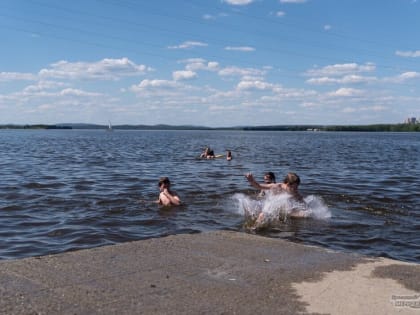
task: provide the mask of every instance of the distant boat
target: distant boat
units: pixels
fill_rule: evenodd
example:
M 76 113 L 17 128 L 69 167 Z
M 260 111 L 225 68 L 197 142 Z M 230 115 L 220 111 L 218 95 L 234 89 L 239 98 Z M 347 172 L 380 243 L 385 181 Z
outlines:
M 114 131 L 113 130 L 111 122 L 109 120 L 109 124 L 107 129 L 106 130 L 110 132 Z

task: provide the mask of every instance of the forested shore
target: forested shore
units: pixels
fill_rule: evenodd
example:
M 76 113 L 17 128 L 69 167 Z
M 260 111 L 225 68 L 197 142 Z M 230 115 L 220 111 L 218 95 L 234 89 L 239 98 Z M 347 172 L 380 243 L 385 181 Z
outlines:
M 216 127 L 192 126 L 150 125 L 119 125 L 113 126 L 113 130 L 232 130 L 255 131 L 332 131 L 355 132 L 420 132 L 420 124 L 410 124 L 404 123 L 402 124 L 384 124 L 362 125 L 329 125 L 325 126 L 321 125 L 281 125 L 259 126 Z M 86 124 L 59 124 L 55 125 L 37 124 L 29 124 L 23 125 L 7 124 L 5 125 L 0 125 L 0 129 L 108 129 L 108 125 Z

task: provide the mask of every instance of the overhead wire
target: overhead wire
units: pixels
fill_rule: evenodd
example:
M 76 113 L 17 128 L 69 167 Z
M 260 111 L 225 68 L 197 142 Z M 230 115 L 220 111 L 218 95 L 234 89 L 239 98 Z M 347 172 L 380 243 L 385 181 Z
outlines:
M 32 20 L 25 18 L 20 19 L 46 26 L 51 29 L 61 29 L 76 33 L 88 33 L 95 36 L 95 40 L 99 37 L 110 40 L 117 40 L 123 43 L 132 45 L 134 44 L 143 47 L 147 47 L 153 51 L 142 49 L 141 52 L 143 54 L 170 60 L 172 58 L 163 54 L 156 53 L 156 50 L 166 48 L 162 46 L 154 43 L 135 40 L 118 36 L 82 29 L 36 20 Z M 140 27 L 146 29 L 151 29 L 170 34 L 175 32 L 169 28 L 157 27 L 145 23 L 103 15 L 93 14 L 79 10 L 75 10 L 71 8 L 48 4 L 41 1 L 28 0 L 28 1 L 63 12 L 70 13 L 70 19 L 85 17 L 94 17 L 97 22 L 111 21 L 115 23 L 123 23 L 130 25 L 130 27 Z M 109 48 L 118 51 L 130 51 L 133 53 L 140 53 L 135 49 L 131 50 L 126 47 L 122 49 L 113 45 L 81 40 L 77 38 L 49 33 L 44 32 L 43 35 L 62 40 L 67 40 L 77 42 L 83 44 Z M 274 49 L 266 47 L 264 49 L 273 53 L 296 57 L 307 58 L 311 60 L 325 60 L 331 62 L 332 58 L 313 54 L 304 53 L 282 49 Z M 209 25 L 199 20 L 183 15 L 172 16 L 161 11 L 149 13 L 177 20 L 181 20 L 192 24 Z M 108 0 L 103 2 L 129 9 L 138 8 L 139 4 L 128 1 L 119 0 L 119 1 Z M 237 42 L 233 43 L 206 35 L 207 39 L 222 47 L 228 45 L 241 44 Z M 231 58 L 218 55 L 213 52 L 213 55 L 207 53 L 207 56 L 220 60 L 229 61 L 239 61 L 242 59 L 237 57 Z M 225 28 L 230 27 L 231 31 L 240 33 L 241 29 L 237 29 L 233 26 L 225 23 L 221 24 L 212 25 L 212 27 L 220 27 Z M 296 77 L 296 69 L 289 68 L 282 66 L 283 71 L 293 73 L 290 77 Z M 234 12 L 237 14 L 261 21 L 260 17 Z M 198 57 L 205 54 L 193 51 L 189 51 L 189 54 Z M 248 61 L 250 66 L 264 66 L 264 64 L 259 64 L 254 61 Z M 395 69 L 395 67 L 382 64 L 375 66 L 391 69 Z M 15 30 L 33 33 L 33 31 L 14 27 Z M 337 58 L 335 61 L 344 63 L 350 61 Z M 193 36 L 195 33 L 185 32 L 183 36 Z M 271 34 L 267 33 L 258 34 L 270 38 Z M 13 30 L 13 26 L 8 26 L 3 24 L 2 26 Z M 11 18 L 19 19 L 19 17 L 8 15 Z M 182 0 L 185 2 L 194 2 L 190 0 Z M 379 55 L 373 55 L 373 57 L 383 57 Z M 1 16 L 8 16 L 1 12 Z M 243 57 L 244 62 L 247 57 Z

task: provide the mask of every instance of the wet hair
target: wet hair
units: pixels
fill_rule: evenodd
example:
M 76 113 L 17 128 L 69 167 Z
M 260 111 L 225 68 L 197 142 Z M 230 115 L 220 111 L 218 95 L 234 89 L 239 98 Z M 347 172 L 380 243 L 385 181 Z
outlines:
M 299 176 L 295 173 L 288 173 L 285 178 L 284 177 L 283 183 L 288 184 L 294 184 L 298 185 L 300 184 L 300 180 Z
M 163 184 L 170 185 L 170 181 L 168 177 L 162 177 L 159 179 L 159 183 L 158 185 L 159 187 L 163 185 Z
M 272 172 L 268 172 L 263 175 L 266 176 L 270 179 L 270 181 L 273 183 L 277 182 L 276 181 L 275 174 Z

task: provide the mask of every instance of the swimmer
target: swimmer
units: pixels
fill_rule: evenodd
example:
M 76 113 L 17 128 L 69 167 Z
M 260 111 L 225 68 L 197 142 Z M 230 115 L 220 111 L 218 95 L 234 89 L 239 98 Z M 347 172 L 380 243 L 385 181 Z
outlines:
M 160 192 L 159 197 L 157 201 L 158 204 L 166 206 L 174 205 L 177 206 L 181 204 L 181 202 L 179 196 L 174 192 L 170 190 L 170 181 L 168 177 L 161 177 L 158 184 L 159 186 Z
M 300 179 L 298 175 L 294 173 L 288 173 L 284 179 L 282 183 L 271 182 L 259 183 L 253 177 L 252 173 L 245 174 L 245 176 L 249 183 L 254 187 L 261 190 L 270 190 L 275 193 L 287 192 L 288 193 L 297 200 L 302 201 L 303 197 L 298 193 L 298 187 L 300 183 Z
M 232 155 L 230 150 L 228 150 L 226 155 L 226 159 L 229 161 L 232 160 Z
M 210 147 L 206 147 L 204 151 L 200 156 L 200 158 L 212 159 L 216 157 L 215 156 L 214 152 Z
M 275 174 L 272 172 L 266 172 L 264 175 L 264 183 L 267 184 L 276 183 L 276 181 Z M 265 195 L 265 190 L 263 189 L 261 189 L 260 194 L 259 192 L 258 197 L 264 197 Z
M 298 218 L 306 217 L 309 215 L 309 211 L 307 211 L 307 206 L 299 192 L 298 187 L 300 183 L 300 177 L 295 173 L 288 173 L 284 179 L 282 183 L 270 182 L 268 180 L 264 183 L 260 183 L 256 182 L 252 174 L 248 172 L 245 176 L 249 183 L 254 187 L 263 191 L 268 190 L 272 191 L 274 194 L 287 193 L 291 196 L 289 203 L 291 210 L 289 214 L 290 217 Z M 264 221 L 264 214 L 262 211 L 258 216 L 253 228 L 257 228 L 262 226 Z

